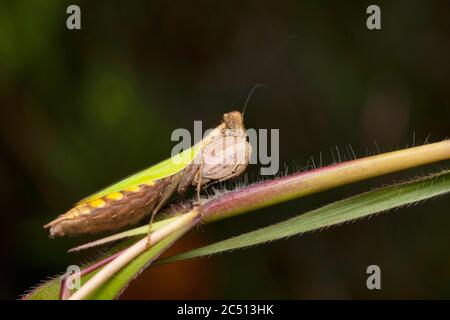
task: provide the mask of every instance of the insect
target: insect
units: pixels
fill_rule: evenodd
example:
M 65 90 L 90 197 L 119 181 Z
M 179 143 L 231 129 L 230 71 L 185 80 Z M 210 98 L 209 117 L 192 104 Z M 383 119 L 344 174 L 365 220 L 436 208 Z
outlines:
M 214 129 L 199 142 L 190 148 L 177 155 L 124 179 L 80 201 L 71 209 L 43 227 L 50 229 L 50 237 L 104 232 L 124 227 L 138 222 L 151 213 L 151 222 L 155 215 L 175 191 L 179 193 L 185 193 L 189 186 L 196 186 L 199 192 L 200 188 L 212 183 L 227 180 L 242 174 L 248 164 L 251 153 L 251 146 L 247 139 L 247 135 L 243 120 L 243 114 L 237 110 L 224 114 L 222 123 Z

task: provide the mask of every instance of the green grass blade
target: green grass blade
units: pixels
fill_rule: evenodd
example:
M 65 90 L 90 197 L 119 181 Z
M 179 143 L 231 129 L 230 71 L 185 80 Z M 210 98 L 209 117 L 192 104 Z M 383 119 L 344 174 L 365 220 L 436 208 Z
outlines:
M 192 227 L 192 225 L 188 225 L 167 237 L 156 244 L 148 250 L 134 259 L 124 267 L 109 280 L 93 293 L 89 296 L 89 300 L 109 300 L 117 298 L 134 278 L 137 277 L 142 270 L 156 259 L 168 248 Z
M 166 263 L 215 254 L 277 240 L 298 234 L 323 228 L 343 223 L 395 208 L 411 204 L 450 192 L 450 171 L 445 171 L 441 173 L 418 179 L 414 181 L 392 186 L 386 187 L 349 198 L 337 202 L 270 226 L 221 241 L 171 257 L 161 260 L 157 264 Z
M 30 292 L 25 294 L 21 299 L 24 300 L 59 300 L 59 295 L 61 284 L 61 279 L 58 277 L 56 277 L 51 280 L 47 281 L 33 289 Z
M 144 268 L 156 259 L 195 224 L 192 223 L 181 228 L 172 234 L 157 243 L 134 259 L 118 272 L 106 283 L 89 296 L 88 299 L 103 300 L 117 298 L 126 287 L 130 281 L 134 279 Z M 56 277 L 33 289 L 21 298 L 25 300 L 59 300 L 61 284 L 61 277 Z M 111 249 L 109 255 L 121 250 L 127 248 L 136 241 L 132 239 L 128 239 Z M 81 284 L 83 285 L 97 273 L 101 268 L 81 277 Z M 81 269 L 84 269 L 92 264 L 88 264 Z

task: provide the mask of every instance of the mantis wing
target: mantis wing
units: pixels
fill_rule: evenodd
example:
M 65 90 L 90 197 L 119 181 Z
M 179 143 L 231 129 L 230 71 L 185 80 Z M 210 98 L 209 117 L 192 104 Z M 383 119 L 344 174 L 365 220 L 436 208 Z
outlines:
M 161 179 L 171 176 L 179 172 L 185 168 L 190 164 L 201 149 L 201 144 L 196 144 L 190 148 L 172 157 L 146 169 L 142 170 L 99 191 L 79 201 L 76 205 L 86 203 L 112 193 L 121 191 L 125 189 L 134 187 L 144 183 L 154 182 Z

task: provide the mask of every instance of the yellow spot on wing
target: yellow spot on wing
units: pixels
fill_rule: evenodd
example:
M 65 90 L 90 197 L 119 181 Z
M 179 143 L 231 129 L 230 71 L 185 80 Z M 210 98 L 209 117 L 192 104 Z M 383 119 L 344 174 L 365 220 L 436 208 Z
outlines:
M 79 207 L 79 209 L 81 213 L 82 214 L 86 214 L 90 212 L 90 208 L 88 206 L 84 205 L 83 205 Z
M 72 219 L 78 216 L 79 215 L 81 214 L 79 212 L 75 210 L 72 210 L 68 212 L 65 216 L 66 219 Z
M 131 192 L 136 192 L 140 191 L 140 187 L 138 186 L 131 186 L 133 187 L 129 187 L 125 189 L 124 190 L 124 191 Z
M 65 219 L 72 219 L 76 218 L 81 215 L 89 213 L 91 210 L 92 209 L 88 206 L 84 205 L 80 206 L 78 206 L 68 211 L 64 216 Z
M 107 199 L 114 200 L 119 200 L 123 198 L 123 194 L 122 194 L 119 192 L 113 192 L 115 193 L 111 193 L 106 196 Z
M 89 205 L 94 208 L 101 208 L 105 206 L 106 204 L 106 202 L 105 201 L 101 199 L 96 199 L 98 200 L 94 200 L 90 202 L 89 201 Z

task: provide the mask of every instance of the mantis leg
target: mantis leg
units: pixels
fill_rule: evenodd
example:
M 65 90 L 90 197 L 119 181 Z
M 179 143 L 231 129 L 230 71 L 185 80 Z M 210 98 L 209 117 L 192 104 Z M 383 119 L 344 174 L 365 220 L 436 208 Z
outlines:
M 181 179 L 183 172 L 180 172 L 166 179 L 168 179 L 169 180 L 162 182 L 167 184 L 164 186 L 159 199 L 158 202 L 155 207 L 152 211 L 149 223 L 149 229 L 147 237 L 148 243 L 149 245 L 150 243 L 151 229 L 154 219 L 155 216 L 160 209 L 167 201 L 174 192 L 176 189 Z
M 184 194 L 187 190 L 192 184 L 200 168 L 200 164 L 192 163 L 185 169 L 179 183 L 177 187 L 177 192 L 180 194 Z
M 201 191 L 202 175 L 204 164 L 203 150 L 201 153 L 201 158 L 199 170 L 198 174 L 197 189 L 197 201 L 201 218 L 203 215 L 202 210 L 202 206 L 200 196 Z

